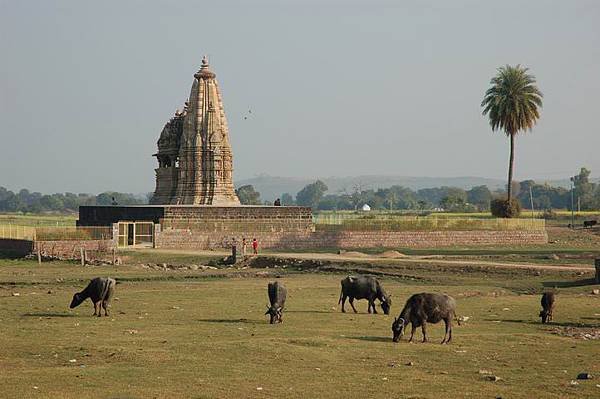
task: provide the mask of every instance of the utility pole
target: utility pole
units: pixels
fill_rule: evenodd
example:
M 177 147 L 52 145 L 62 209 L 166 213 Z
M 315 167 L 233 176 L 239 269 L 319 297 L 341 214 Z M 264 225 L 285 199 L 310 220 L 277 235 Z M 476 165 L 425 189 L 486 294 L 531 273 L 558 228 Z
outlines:
M 532 192 L 532 188 L 530 185 L 529 190 L 530 196 L 531 210 L 532 220 L 534 217 L 534 206 Z
M 575 178 L 573 177 L 570 178 L 571 184 L 571 227 L 573 230 L 575 226 L 574 225 L 574 182 Z

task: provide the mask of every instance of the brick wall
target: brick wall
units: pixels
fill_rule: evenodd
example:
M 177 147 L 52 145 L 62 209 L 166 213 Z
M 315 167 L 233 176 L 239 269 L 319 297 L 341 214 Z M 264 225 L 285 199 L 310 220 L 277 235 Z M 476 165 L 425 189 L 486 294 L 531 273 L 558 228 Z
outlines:
M 37 253 L 38 249 L 41 251 L 42 255 L 64 259 L 79 259 L 81 247 L 86 251 L 105 252 L 117 247 L 114 240 L 64 240 L 60 241 L 35 241 L 31 252 Z
M 267 232 L 247 230 L 248 231 L 209 232 L 195 231 L 188 229 L 166 229 L 156 233 L 156 248 L 207 249 L 228 248 L 234 237 L 240 244 L 242 237 L 246 237 L 250 249 L 250 242 L 255 236 L 258 240 L 261 248 L 285 249 L 336 248 L 352 249 L 365 248 L 406 248 L 461 246 L 544 244 L 548 242 L 547 232 L 543 231 L 419 231 L 393 232 L 354 232 L 350 231 L 328 232 L 287 232 L 277 231 Z
M 545 230 L 537 231 L 499 231 L 479 230 L 477 231 L 412 231 L 378 232 L 369 231 L 365 232 L 351 231 L 329 232 L 317 232 L 311 236 L 309 244 L 316 246 L 343 248 L 371 248 L 378 247 L 391 248 L 406 247 L 411 248 L 430 247 L 467 246 L 490 245 L 513 245 L 536 244 L 545 244 L 549 241 Z

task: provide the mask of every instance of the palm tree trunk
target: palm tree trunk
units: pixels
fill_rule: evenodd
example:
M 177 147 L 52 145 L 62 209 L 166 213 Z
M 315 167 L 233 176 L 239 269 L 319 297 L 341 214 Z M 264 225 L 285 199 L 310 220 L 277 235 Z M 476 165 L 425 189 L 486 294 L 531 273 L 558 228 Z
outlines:
M 510 139 L 510 154 L 509 159 L 508 180 L 508 184 L 507 188 L 508 194 L 508 199 L 509 205 L 512 198 L 512 183 L 513 175 L 514 153 L 514 137 L 515 135 L 511 133 L 510 135 L 509 133 Z

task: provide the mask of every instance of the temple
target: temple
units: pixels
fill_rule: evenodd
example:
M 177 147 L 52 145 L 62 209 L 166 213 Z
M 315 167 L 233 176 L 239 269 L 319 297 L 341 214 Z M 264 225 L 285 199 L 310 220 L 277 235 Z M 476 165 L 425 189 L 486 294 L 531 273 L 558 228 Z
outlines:
M 157 142 L 158 151 L 155 155 L 159 163 L 156 172 L 156 187 L 151 203 L 157 205 L 209 205 L 230 206 L 241 205 L 234 191 L 232 156 L 227 123 L 221 96 L 215 73 L 210 70 L 205 56 L 199 71 L 195 74 L 189 98 L 183 111 L 176 111 L 174 116 L 166 123 Z

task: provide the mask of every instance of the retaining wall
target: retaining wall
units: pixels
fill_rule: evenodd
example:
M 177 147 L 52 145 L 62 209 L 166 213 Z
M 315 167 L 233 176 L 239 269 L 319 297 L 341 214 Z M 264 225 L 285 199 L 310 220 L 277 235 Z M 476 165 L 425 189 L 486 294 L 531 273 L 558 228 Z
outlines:
M 261 248 L 283 249 L 340 248 L 346 249 L 361 248 L 404 248 L 497 245 L 513 246 L 537 244 L 545 244 L 549 241 L 546 231 L 491 231 L 487 230 L 475 231 L 409 231 L 401 232 L 379 231 L 362 232 L 348 231 L 318 231 L 290 232 L 274 231 L 270 232 L 256 231 L 201 232 L 188 229 L 176 229 L 169 228 L 156 232 L 155 244 L 157 248 L 205 249 L 229 248 L 234 238 L 240 244 L 243 237 L 247 238 L 249 250 L 251 240 L 256 237 Z

